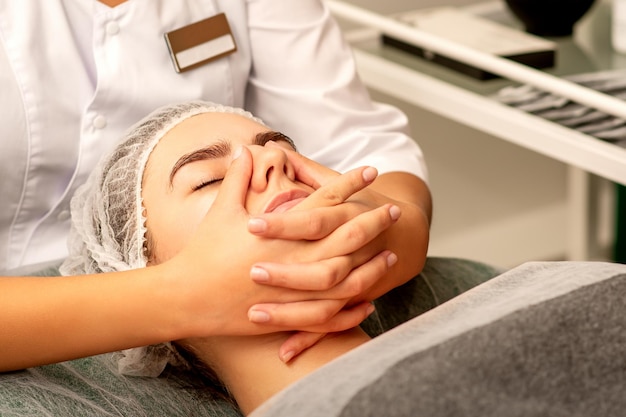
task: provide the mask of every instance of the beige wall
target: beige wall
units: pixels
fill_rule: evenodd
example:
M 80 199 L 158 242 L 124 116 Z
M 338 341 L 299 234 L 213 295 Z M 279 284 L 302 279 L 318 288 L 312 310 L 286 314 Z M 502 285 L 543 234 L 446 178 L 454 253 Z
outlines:
M 457 256 L 480 260 L 504 267 L 510 267 L 529 260 L 564 259 L 567 241 L 566 168 L 563 164 L 495 138 L 376 92 L 372 92 L 375 99 L 393 104 L 404 110 L 410 118 L 413 135 L 424 151 L 429 167 L 434 204 L 434 213 L 430 254 L 434 256 Z

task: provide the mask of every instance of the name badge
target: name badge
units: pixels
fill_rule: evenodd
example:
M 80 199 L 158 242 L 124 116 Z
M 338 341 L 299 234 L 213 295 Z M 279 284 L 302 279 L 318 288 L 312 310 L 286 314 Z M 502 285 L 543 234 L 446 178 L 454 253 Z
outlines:
M 176 72 L 182 72 L 187 71 L 228 55 L 236 51 L 237 47 L 225 14 L 222 13 L 217 15 L 175 30 L 165 34 L 166 41 Z

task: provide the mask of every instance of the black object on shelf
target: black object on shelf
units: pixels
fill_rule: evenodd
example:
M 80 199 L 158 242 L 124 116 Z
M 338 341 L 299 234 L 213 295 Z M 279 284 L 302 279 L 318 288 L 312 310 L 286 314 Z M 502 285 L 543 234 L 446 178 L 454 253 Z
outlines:
M 444 6 L 405 12 L 394 16 L 397 20 L 417 30 L 477 51 L 505 58 L 536 68 L 547 68 L 555 65 L 557 45 L 553 42 L 498 23 L 489 19 L 466 12 L 459 8 L 448 6 Z M 498 77 L 486 70 L 459 61 L 444 54 L 436 53 L 421 46 L 402 40 L 384 32 L 381 36 L 382 43 L 402 50 L 411 54 L 435 63 L 442 65 L 480 80 L 486 80 Z
M 437 54 L 417 46 L 383 34 L 381 38 L 384 44 L 395 47 L 416 56 L 441 65 L 462 73 L 478 80 L 487 80 L 500 78 L 498 75 L 442 55 Z M 555 66 L 556 54 L 555 50 L 545 50 L 506 56 L 501 57 L 510 59 L 516 62 L 538 69 L 549 68 Z
M 551 37 L 555 37 L 572 36 L 574 24 L 579 21 L 589 10 L 596 0 L 504 0 L 509 8 L 523 23 L 527 32 L 540 36 Z

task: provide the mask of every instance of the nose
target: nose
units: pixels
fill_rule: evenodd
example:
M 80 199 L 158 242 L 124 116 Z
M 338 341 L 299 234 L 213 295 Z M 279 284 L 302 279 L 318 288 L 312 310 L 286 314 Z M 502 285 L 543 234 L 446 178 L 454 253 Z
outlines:
M 293 181 L 295 180 L 295 172 L 284 150 L 278 147 L 273 147 L 253 145 L 250 148 L 253 160 L 253 169 L 250 187 L 255 191 L 261 191 L 265 190 L 272 179 L 278 179 L 281 177 L 285 177 Z

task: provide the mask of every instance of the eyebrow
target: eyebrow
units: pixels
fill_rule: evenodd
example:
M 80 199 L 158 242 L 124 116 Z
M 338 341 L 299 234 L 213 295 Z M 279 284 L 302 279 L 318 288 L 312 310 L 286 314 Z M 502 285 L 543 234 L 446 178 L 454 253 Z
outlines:
M 183 167 L 188 164 L 199 161 L 223 158 L 229 156 L 232 151 L 231 143 L 225 140 L 221 140 L 204 148 L 195 150 L 180 157 L 174 165 L 169 176 L 169 184 L 173 187 L 173 180 L 177 172 Z M 267 131 L 256 134 L 254 138 L 253 145 L 264 146 L 267 142 L 274 141 L 283 141 L 289 144 L 296 151 L 296 147 L 292 139 L 280 132 L 276 131 Z
M 180 157 L 174 165 L 170 173 L 169 180 L 170 186 L 173 186 L 173 180 L 177 172 L 183 167 L 188 164 L 199 161 L 223 158 L 231 154 L 232 147 L 229 142 L 222 140 L 221 141 L 200 149 L 195 150 Z

